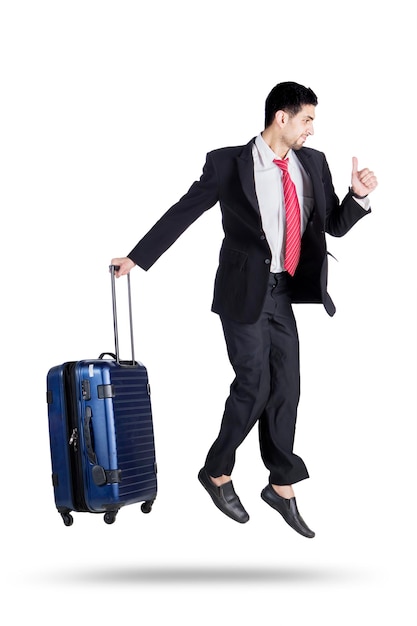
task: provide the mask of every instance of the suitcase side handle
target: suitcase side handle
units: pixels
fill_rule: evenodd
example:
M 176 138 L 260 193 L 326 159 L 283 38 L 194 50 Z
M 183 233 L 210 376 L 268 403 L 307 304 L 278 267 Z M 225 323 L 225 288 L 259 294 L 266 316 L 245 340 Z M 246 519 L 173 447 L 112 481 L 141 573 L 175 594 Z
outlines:
M 87 454 L 88 458 L 93 465 L 97 464 L 97 459 L 95 451 L 93 447 L 92 426 L 92 410 L 90 406 L 87 406 L 86 409 L 84 425 L 84 435 Z
M 115 273 L 119 268 L 120 266 L 110 265 L 111 283 L 113 318 L 115 349 L 116 362 L 120 365 L 119 342 L 119 338 L 117 316 L 116 296 L 115 277 Z M 130 332 L 131 350 L 131 361 L 132 365 L 135 365 L 133 330 L 133 324 L 132 307 L 131 294 L 130 275 L 128 272 L 127 277 L 128 303 Z

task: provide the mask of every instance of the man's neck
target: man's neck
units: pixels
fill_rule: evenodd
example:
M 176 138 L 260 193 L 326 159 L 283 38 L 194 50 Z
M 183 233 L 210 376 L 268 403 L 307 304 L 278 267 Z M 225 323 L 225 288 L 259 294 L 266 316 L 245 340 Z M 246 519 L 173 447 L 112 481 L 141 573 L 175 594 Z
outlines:
M 288 146 L 283 143 L 282 139 L 269 129 L 267 127 L 261 134 L 261 135 L 265 142 L 277 156 L 281 159 L 285 159 L 289 151 Z

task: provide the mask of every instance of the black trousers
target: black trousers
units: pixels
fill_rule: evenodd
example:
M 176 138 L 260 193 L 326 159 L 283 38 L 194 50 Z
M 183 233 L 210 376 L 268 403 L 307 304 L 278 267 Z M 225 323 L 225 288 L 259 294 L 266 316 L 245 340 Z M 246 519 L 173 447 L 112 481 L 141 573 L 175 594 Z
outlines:
M 231 474 L 235 463 L 236 450 L 258 421 L 260 448 L 262 459 L 269 472 L 270 483 L 281 485 L 292 484 L 309 477 L 303 459 L 293 453 L 297 411 L 300 393 L 299 352 L 298 334 L 287 286 L 288 275 L 284 272 L 280 274 L 271 274 L 262 313 L 258 321 L 253 324 L 244 324 L 221 318 L 229 357 L 236 376 L 231 386 L 218 436 L 208 453 L 205 465 L 207 472 L 214 477 Z

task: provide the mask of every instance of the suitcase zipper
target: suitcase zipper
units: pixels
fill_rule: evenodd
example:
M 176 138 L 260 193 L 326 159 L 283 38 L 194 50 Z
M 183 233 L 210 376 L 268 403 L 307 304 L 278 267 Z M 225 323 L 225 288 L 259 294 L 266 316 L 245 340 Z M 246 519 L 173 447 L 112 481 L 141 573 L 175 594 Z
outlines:
M 78 414 L 77 409 L 78 405 L 77 398 L 77 388 L 75 378 L 75 372 L 76 362 L 68 362 L 64 369 L 64 381 L 67 410 L 68 430 L 71 434 L 68 442 L 70 449 L 70 460 L 74 506 L 76 511 L 89 511 L 84 494 L 84 486 L 81 455 L 78 444 L 79 435 L 78 430 Z
M 70 446 L 73 445 L 74 452 L 77 452 L 78 434 L 78 429 L 76 428 L 74 428 L 72 432 L 71 436 L 69 440 L 69 444 Z

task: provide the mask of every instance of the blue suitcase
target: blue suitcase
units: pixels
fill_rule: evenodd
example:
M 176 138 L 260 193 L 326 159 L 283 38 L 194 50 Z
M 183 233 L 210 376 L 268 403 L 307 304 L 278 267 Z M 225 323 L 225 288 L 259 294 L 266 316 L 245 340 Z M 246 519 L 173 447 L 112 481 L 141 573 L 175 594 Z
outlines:
M 145 514 L 151 511 L 157 492 L 157 482 L 153 424 L 148 376 L 145 366 L 134 359 L 130 279 L 127 275 L 132 361 L 121 361 L 119 355 L 114 266 L 110 266 L 111 276 L 115 347 L 115 354 L 103 352 L 98 359 L 64 363 L 51 368 L 47 375 L 47 399 L 53 486 L 56 507 L 67 527 L 73 524 L 72 511 L 80 512 L 103 513 L 106 524 L 113 523 L 121 507 L 142 501 L 141 509 Z

